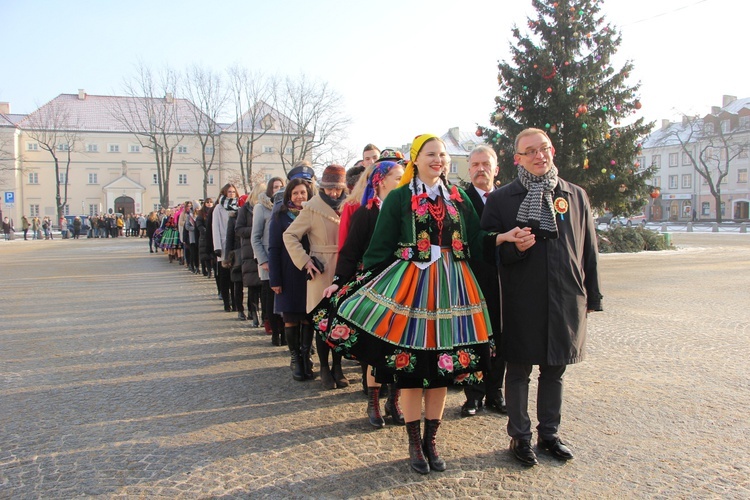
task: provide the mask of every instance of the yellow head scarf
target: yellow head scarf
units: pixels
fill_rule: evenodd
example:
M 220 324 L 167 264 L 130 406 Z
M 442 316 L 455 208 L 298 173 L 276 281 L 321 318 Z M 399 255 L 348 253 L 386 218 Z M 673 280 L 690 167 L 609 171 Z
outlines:
M 401 180 L 399 186 L 407 185 L 413 178 L 416 174 L 416 166 L 414 162 L 416 159 L 420 151 L 426 142 L 432 139 L 439 139 L 438 136 L 431 134 L 423 134 L 416 137 L 415 138 L 411 146 L 410 153 L 410 159 L 406 166 Z

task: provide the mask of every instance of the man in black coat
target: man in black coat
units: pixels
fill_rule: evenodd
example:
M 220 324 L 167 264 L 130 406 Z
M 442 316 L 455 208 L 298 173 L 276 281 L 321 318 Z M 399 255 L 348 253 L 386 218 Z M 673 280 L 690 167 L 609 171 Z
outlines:
M 514 158 L 518 164 L 518 178 L 489 195 L 482 219 L 482 227 L 487 230 L 504 232 L 516 226 L 531 228 L 531 234 L 514 243 L 504 243 L 499 247 L 502 297 L 503 327 L 501 352 L 507 362 L 505 392 L 508 415 L 508 432 L 511 437 L 510 447 L 515 457 L 525 465 L 537 465 L 537 457 L 531 445 L 531 424 L 527 410 L 530 376 L 533 365 L 539 365 L 539 376 L 537 402 L 538 434 L 537 447 L 560 460 L 570 460 L 574 455 L 559 436 L 565 366 L 584 360 L 587 312 L 602 310 L 598 268 L 597 240 L 590 205 L 584 190 L 559 178 L 553 160 L 555 151 L 547 134 L 541 129 L 526 129 L 516 137 Z
M 499 352 L 501 332 L 501 313 L 500 290 L 496 266 L 478 258 L 470 258 L 469 263 L 486 300 L 492 331 L 492 337 L 495 344 L 494 356 L 490 359 L 490 369 L 484 373 L 483 383 L 464 386 L 466 400 L 461 409 L 461 417 L 473 416 L 484 407 L 489 411 L 506 414 L 506 405 L 502 391 L 502 386 L 505 363 Z M 497 156 L 491 146 L 479 145 L 473 149 L 468 159 L 471 184 L 465 191 L 481 220 L 487 198 L 494 188 L 494 180 L 498 173 Z

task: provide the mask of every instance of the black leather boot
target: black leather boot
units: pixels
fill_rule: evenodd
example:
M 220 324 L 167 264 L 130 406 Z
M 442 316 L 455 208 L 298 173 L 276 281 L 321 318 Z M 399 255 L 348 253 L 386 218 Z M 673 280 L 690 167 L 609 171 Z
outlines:
M 300 354 L 303 367 L 303 372 L 306 379 L 310 380 L 314 380 L 313 363 L 311 351 L 314 333 L 313 325 L 309 324 L 301 324 L 301 343 Z
M 406 429 L 409 441 L 410 466 L 416 471 L 421 474 L 428 474 L 430 471 L 430 467 L 423 451 L 420 425 L 422 421 L 419 420 L 406 423 Z
M 381 415 L 379 397 L 380 387 L 368 387 L 368 398 L 367 413 L 370 425 L 376 428 L 382 428 L 385 426 L 385 422 Z
M 343 373 L 342 367 L 341 365 L 342 355 L 332 351 L 333 362 L 332 369 L 333 377 L 337 388 L 344 388 L 349 386 L 349 382 Z
M 390 389 L 385 405 L 385 416 L 391 416 L 394 425 L 404 425 L 405 423 L 404 418 L 398 403 L 399 402 L 400 390 L 392 383 Z
M 300 336 L 299 325 L 287 327 L 284 328 L 288 346 L 291 355 L 290 366 L 292 373 L 293 379 L 297 381 L 301 381 L 305 380 L 302 364 L 300 357 Z
M 320 378 L 322 387 L 327 390 L 334 389 L 336 388 L 336 383 L 334 379 L 329 366 L 328 355 L 330 351 L 330 347 L 320 338 L 316 336 L 315 340 L 320 366 Z
M 423 444 L 424 453 L 428 460 L 430 468 L 433 470 L 441 472 L 446 469 L 446 463 L 439 455 L 436 448 L 435 437 L 442 420 L 437 419 L 425 419 L 425 426 Z

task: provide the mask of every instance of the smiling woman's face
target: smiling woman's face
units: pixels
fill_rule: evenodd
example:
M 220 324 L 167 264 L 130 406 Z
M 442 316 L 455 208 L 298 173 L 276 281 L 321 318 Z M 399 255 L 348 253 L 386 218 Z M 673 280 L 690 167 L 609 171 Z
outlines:
M 415 161 L 419 179 L 429 186 L 431 186 L 435 184 L 444 170 L 450 162 L 450 157 L 446 151 L 443 142 L 439 140 L 431 140 L 424 144 Z

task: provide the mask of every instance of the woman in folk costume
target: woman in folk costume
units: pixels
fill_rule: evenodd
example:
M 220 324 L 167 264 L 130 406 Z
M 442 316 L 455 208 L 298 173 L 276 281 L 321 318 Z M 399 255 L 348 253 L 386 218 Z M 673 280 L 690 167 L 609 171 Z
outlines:
M 176 219 L 170 208 L 167 212 L 167 216 L 163 221 L 162 227 L 163 231 L 159 242 L 159 246 L 168 253 L 170 263 L 176 258 L 176 251 L 180 244 Z
M 283 241 L 294 264 L 301 270 L 306 270 L 309 276 L 307 291 L 307 313 L 311 312 L 323 298 L 323 292 L 333 281 L 338 255 L 338 239 L 341 207 L 345 197 L 346 188 L 344 167 L 339 165 L 330 165 L 325 168 L 319 187 L 320 191 L 305 206 L 283 235 Z M 342 354 L 332 353 L 332 367 L 329 363 L 330 347 L 320 338 L 315 338 L 320 367 L 321 383 L 325 389 L 343 388 L 349 385 L 341 366 Z M 308 352 L 313 338 L 313 327 L 309 322 L 302 327 L 302 349 Z M 302 241 L 306 235 L 309 242 L 309 253 L 304 249 Z M 313 261 L 314 257 L 323 268 L 322 269 Z
M 491 355 L 488 339 L 489 319 L 483 296 L 468 265 L 469 251 L 494 263 L 495 247 L 505 241 L 515 241 L 527 231 L 515 228 L 503 234 L 486 233 L 479 228 L 479 220 L 465 193 L 455 186 L 448 186 L 445 174 L 450 159 L 442 139 L 426 133 L 415 138 L 400 187 L 394 190 L 383 203 L 370 244 L 364 256 L 363 266 L 373 275 L 386 266 L 378 275 L 368 281 L 368 272 L 363 273 L 363 285 L 339 305 L 338 314 L 329 329 L 328 338 L 342 350 L 384 371 L 392 373 L 401 392 L 401 401 L 409 442 L 410 466 L 419 473 L 445 470 L 446 465 L 436 449 L 435 439 L 442 417 L 448 384 L 478 380 Z M 424 436 L 420 432 L 423 400 L 425 419 Z
M 346 295 L 353 279 L 356 283 L 356 273 L 361 270 L 362 259 L 372 237 L 382 202 L 395 187 L 400 183 L 404 170 L 402 162 L 381 159 L 368 168 L 369 174 L 364 178 L 365 186 L 362 190 L 361 203 L 358 209 L 354 211 L 349 220 L 351 226 L 346 241 L 341 248 L 335 273 L 336 277 L 333 284 L 325 290 L 324 295 L 329 298 L 334 297 L 329 301 L 323 301 L 313 314 L 313 325 L 321 325 L 320 320 L 329 318 L 336 313 L 336 306 Z M 363 375 L 366 379 L 366 384 L 368 399 L 367 414 L 369 423 L 376 428 L 383 428 L 386 424 L 380 412 L 380 399 L 381 384 L 367 365 L 363 364 Z M 404 425 L 403 415 L 398 405 L 399 392 L 397 388 L 391 387 L 385 407 L 385 414 L 391 416 L 394 424 Z M 317 331 L 325 337 L 328 330 Z M 340 289 L 344 290 L 341 295 L 333 294 Z M 393 382 L 391 377 L 384 382 Z

